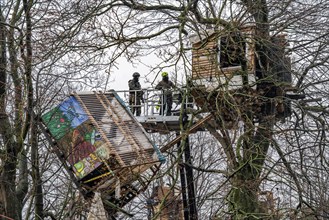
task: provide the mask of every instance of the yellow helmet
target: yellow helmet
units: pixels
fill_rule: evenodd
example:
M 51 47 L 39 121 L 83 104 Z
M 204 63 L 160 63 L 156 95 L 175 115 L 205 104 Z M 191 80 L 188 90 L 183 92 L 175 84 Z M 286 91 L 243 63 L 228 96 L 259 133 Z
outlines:
M 168 73 L 166 72 L 162 72 L 161 76 L 162 74 L 162 77 L 168 77 Z

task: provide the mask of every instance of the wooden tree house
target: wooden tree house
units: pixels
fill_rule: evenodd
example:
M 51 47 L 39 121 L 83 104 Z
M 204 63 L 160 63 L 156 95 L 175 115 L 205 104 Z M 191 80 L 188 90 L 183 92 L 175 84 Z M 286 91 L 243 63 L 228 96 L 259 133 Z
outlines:
M 86 200 L 91 199 L 96 191 L 100 193 L 103 204 L 109 215 L 118 211 L 125 212 L 120 209 L 137 195 L 146 189 L 150 180 L 146 177 L 142 177 L 146 170 L 150 179 L 155 175 L 159 167 L 160 161 L 163 159 L 159 149 L 149 140 L 144 129 L 136 120 L 115 92 L 107 93 L 95 92 L 73 93 L 71 96 L 42 116 L 42 122 L 40 126 L 63 165 L 74 182 Z
M 196 35 L 190 38 L 192 46 L 192 74 L 189 82 L 191 89 L 191 93 L 195 100 L 195 103 L 206 112 L 212 112 L 217 114 L 220 123 L 227 128 L 231 128 L 237 125 L 237 122 L 247 115 L 261 116 L 274 115 L 279 119 L 283 119 L 291 114 L 289 100 L 292 96 L 287 93 L 293 89 L 291 85 L 291 69 L 290 58 L 286 55 L 287 41 L 285 35 L 271 36 L 267 43 L 267 47 L 269 63 L 265 77 L 258 74 L 256 70 L 257 54 L 255 50 L 255 44 L 256 38 L 254 25 L 233 30 L 226 30 L 224 29 L 207 31 L 205 35 Z
M 240 86 L 244 83 L 248 83 L 251 85 L 255 82 L 254 69 L 254 44 L 252 37 L 254 34 L 254 27 L 245 27 L 241 32 L 227 31 L 216 31 L 212 30 L 207 32 L 207 35 L 199 36 L 196 35 L 190 38 L 192 45 L 192 76 L 191 78 L 194 84 L 200 86 L 204 86 L 209 91 L 218 88 L 224 89 L 228 87 L 232 89 Z

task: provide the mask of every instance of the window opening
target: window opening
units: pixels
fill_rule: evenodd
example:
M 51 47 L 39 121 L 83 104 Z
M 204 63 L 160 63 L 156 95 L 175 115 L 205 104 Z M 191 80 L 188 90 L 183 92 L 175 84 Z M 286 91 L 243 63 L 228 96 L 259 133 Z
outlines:
M 220 44 L 219 51 L 219 57 L 218 55 L 219 60 L 219 64 L 220 68 L 225 68 L 229 67 L 242 66 L 243 60 L 245 60 L 246 48 L 246 43 L 242 36 L 236 35 L 230 35 L 228 36 L 223 36 L 219 38 L 219 46 Z

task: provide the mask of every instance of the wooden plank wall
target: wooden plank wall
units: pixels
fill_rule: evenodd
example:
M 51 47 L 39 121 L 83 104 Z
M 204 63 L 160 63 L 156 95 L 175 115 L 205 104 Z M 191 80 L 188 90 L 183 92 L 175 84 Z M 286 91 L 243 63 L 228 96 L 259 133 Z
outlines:
M 192 80 L 207 78 L 209 79 L 213 77 L 224 76 L 224 75 L 228 77 L 236 72 L 236 71 L 241 69 L 241 67 L 235 67 L 221 68 L 219 67 L 218 54 L 219 50 L 218 45 L 218 38 L 220 34 L 215 32 L 206 39 L 200 40 L 199 42 L 193 43 L 192 56 Z M 254 72 L 254 60 L 255 56 L 254 47 L 254 27 L 250 26 L 251 27 L 244 27 L 242 30 L 243 35 L 245 36 L 246 42 L 246 55 L 248 72 L 250 73 Z M 225 34 L 221 35 L 225 37 Z
M 217 42 L 215 35 L 212 35 L 207 42 L 200 42 L 196 43 L 193 45 L 192 56 L 192 79 L 196 79 L 210 77 L 217 75 L 219 72 L 218 68 L 217 51 Z

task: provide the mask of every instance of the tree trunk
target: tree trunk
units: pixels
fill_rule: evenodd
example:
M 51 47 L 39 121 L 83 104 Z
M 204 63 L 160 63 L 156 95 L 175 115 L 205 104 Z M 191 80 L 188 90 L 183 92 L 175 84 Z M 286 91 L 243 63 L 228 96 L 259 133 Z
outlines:
M 27 56 L 21 54 L 24 59 L 25 78 L 19 75 L 18 67 L 19 63 L 17 60 L 17 36 L 15 32 L 16 23 L 20 15 L 19 10 L 20 0 L 14 5 L 15 11 L 13 13 L 10 25 L 7 25 L 2 13 L 1 4 L 0 7 L 0 94 L 0 122 L 1 148 L 0 157 L 1 155 L 0 192 L 0 205 L 2 205 L 1 213 L 5 216 L 17 220 L 22 218 L 22 212 L 23 202 L 28 189 L 26 152 L 23 152 L 23 144 L 30 124 L 25 122 L 29 120 L 29 114 L 24 111 L 24 100 L 21 98 L 26 91 L 29 97 L 33 97 L 31 70 L 31 21 L 29 11 L 30 6 L 26 8 L 25 12 L 26 16 L 27 28 L 26 38 Z M 12 88 L 6 83 L 9 76 L 14 85 Z M 27 112 L 29 112 L 32 100 L 31 98 L 27 100 L 28 103 Z M 14 104 L 8 106 L 9 101 L 14 99 Z M 7 112 L 9 109 L 14 113 L 9 116 Z M 6 97 L 12 94 L 12 89 L 14 90 L 14 97 Z M 27 83 L 27 89 L 24 91 L 25 79 Z M 7 66 L 8 61 L 10 65 L 8 73 Z M 6 57 L 8 48 L 9 59 Z M 18 175 L 16 171 L 22 168 Z
M 258 216 L 259 210 L 258 200 L 257 195 L 258 187 L 256 183 L 255 184 L 253 180 L 246 180 L 242 177 L 240 176 L 236 176 L 233 181 L 232 186 L 233 187 L 231 191 L 229 200 L 231 212 L 232 212 L 232 219 L 238 220 L 243 219 L 256 219 L 255 216 Z
M 42 181 L 40 173 L 39 161 L 38 148 L 38 136 L 37 127 L 34 118 L 32 118 L 31 129 L 31 155 L 32 169 L 33 189 L 33 193 L 35 204 L 35 219 L 44 219 L 44 215 L 43 196 Z
M 23 210 L 24 202 L 25 197 L 28 192 L 29 187 L 28 184 L 28 163 L 27 152 L 23 147 L 22 149 L 18 156 L 18 167 L 19 171 L 18 180 L 16 191 L 17 201 L 18 201 L 17 206 L 19 211 L 20 209 L 20 213 L 21 215 L 21 210 Z
M 13 140 L 11 132 L 12 131 L 8 117 L 6 113 L 6 92 L 7 74 L 6 69 L 7 65 L 6 52 L 6 28 L 3 21 L 2 11 L 0 7 L 0 74 L 0 133 L 2 137 L 3 141 L 3 151 L 2 149 L 1 154 L 2 167 L 0 177 L 0 198 L 1 212 L 5 216 L 15 219 L 20 219 L 19 215 L 16 208 L 16 197 L 15 190 L 16 170 L 17 156 L 16 147 Z
M 12 153 L 10 149 L 14 147 L 8 147 L 7 154 L 6 153 L 7 158 L 6 162 L 4 164 L 3 169 L 1 175 L 1 180 L 0 184 L 1 188 L 1 193 L 2 197 L 1 199 L 4 205 L 4 215 L 11 218 L 16 219 L 21 219 L 20 211 L 18 207 L 17 206 L 16 187 L 15 183 L 16 177 L 16 170 L 17 156 L 14 151 Z
M 237 172 L 232 181 L 232 189 L 229 198 L 230 207 L 233 219 L 266 219 L 266 214 L 260 204 L 258 199 L 259 187 L 261 181 L 260 176 L 264 165 L 270 142 L 271 134 L 271 130 L 273 126 L 273 121 L 269 118 L 268 120 L 259 124 L 254 130 L 258 129 L 255 134 L 252 131 L 247 137 L 243 144 L 243 157 L 239 164 L 239 167 L 236 167 Z
M 271 102 L 269 97 L 273 82 L 269 76 L 268 67 L 268 51 L 269 35 L 268 12 L 266 0 L 256 0 L 250 1 L 244 0 L 243 2 L 247 8 L 247 11 L 253 16 L 255 23 L 255 51 L 257 55 L 255 58 L 255 72 L 257 79 L 257 89 L 260 95 L 264 95 L 264 100 L 262 104 L 262 112 L 258 115 L 250 115 L 248 120 L 253 122 L 255 118 L 259 121 L 259 125 L 255 126 L 251 124 L 246 124 L 248 132 L 242 145 L 243 151 L 243 157 L 239 163 L 239 167 L 235 167 L 236 174 L 233 178 L 232 183 L 232 189 L 229 198 L 230 207 L 233 219 L 266 219 L 265 214 L 259 204 L 258 197 L 260 181 L 260 175 L 262 171 L 269 146 L 273 124 L 273 113 L 271 110 Z

